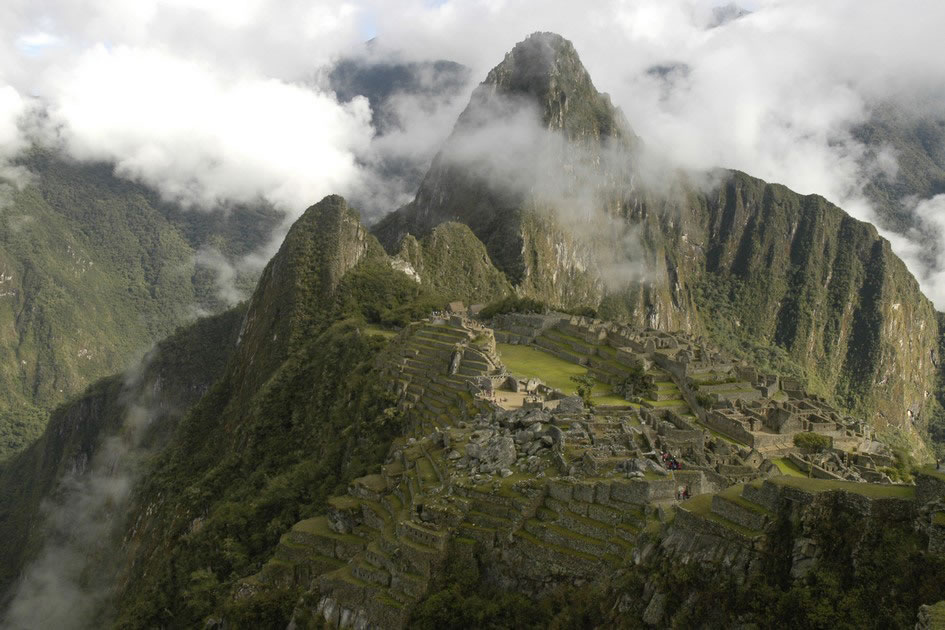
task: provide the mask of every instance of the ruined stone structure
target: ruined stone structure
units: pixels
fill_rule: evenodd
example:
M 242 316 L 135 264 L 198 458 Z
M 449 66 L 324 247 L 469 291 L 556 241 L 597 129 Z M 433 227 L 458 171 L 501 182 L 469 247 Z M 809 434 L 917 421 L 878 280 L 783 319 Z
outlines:
M 263 583 L 304 583 L 318 590 L 320 614 L 332 625 L 345 628 L 402 628 L 450 554 L 486 554 L 502 570 L 501 579 L 525 591 L 540 592 L 550 582 L 580 584 L 643 553 L 637 546 L 642 532 L 659 530 L 673 514 L 675 520 L 663 543 L 668 552 L 700 560 L 705 541 L 714 540 L 713 558 L 743 569 L 756 560 L 761 537 L 783 497 L 798 492 L 769 457 L 779 454 L 812 477 L 810 483 L 837 483 L 841 477 L 889 482 L 876 468 L 890 463 L 880 455 L 834 449 L 814 457 L 794 449 L 792 437 L 801 430 L 832 436 L 838 446 L 868 442 L 859 424 L 841 416 L 822 400 L 804 393 L 799 384 L 742 365 L 693 337 L 559 315 L 500 315 L 488 326 L 467 318 L 455 304 L 452 312 L 409 325 L 392 340 L 382 368 L 411 424 L 409 433 L 396 441 L 381 472 L 354 480 L 346 495 L 331 498 L 328 514 L 298 523 L 281 540 L 278 553 L 253 580 Z M 642 388 L 624 405 L 586 407 L 580 398 L 508 372 L 497 351 L 496 343 L 529 344 L 560 359 L 583 366 L 599 381 L 617 386 L 631 378 Z M 928 517 L 930 532 L 945 533 L 945 509 Z M 930 475 L 920 493 L 939 496 L 945 483 Z M 659 620 L 659 598 L 646 615 Z M 945 534 L 931 537 L 945 545 Z

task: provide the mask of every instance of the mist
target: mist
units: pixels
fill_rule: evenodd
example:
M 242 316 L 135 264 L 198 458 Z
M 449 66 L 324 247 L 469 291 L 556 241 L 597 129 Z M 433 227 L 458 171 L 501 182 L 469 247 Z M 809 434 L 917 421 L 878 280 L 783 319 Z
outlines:
M 364 98 L 340 99 L 324 77 L 339 59 L 392 60 L 407 63 L 449 59 L 466 65 L 477 81 L 518 41 L 536 30 L 554 30 L 573 41 L 598 88 L 609 93 L 642 139 L 683 169 L 735 168 L 804 193 L 820 193 L 860 219 L 877 223 L 938 306 L 945 309 L 939 286 L 942 256 L 921 254 L 921 248 L 945 249 L 935 204 L 926 205 L 910 227 L 891 224 L 865 193 L 872 182 L 895 180 L 900 157 L 892 147 L 866 147 L 856 132 L 881 107 L 891 107 L 917 117 L 943 117 L 945 58 L 937 54 L 945 5 L 931 0 L 895 4 L 879 0 L 755 0 L 742 5 L 751 13 L 715 11 L 720 2 L 705 0 L 605 0 L 588 6 L 565 2 L 488 0 L 315 2 L 260 0 L 219 4 L 156 0 L 143 9 L 113 3 L 11 0 L 0 12 L 0 164 L 11 165 L 11 157 L 39 137 L 75 159 L 113 161 L 120 176 L 141 181 L 194 211 L 262 198 L 282 210 L 290 221 L 329 192 L 356 199 L 369 223 L 411 199 L 418 179 L 450 131 L 473 86 L 448 94 L 399 95 L 384 104 L 399 121 L 393 128 L 378 130 L 376 116 Z M 39 105 L 49 114 L 41 134 L 25 122 Z M 935 195 L 922 199 L 896 199 L 897 208 L 911 210 Z
M 883 106 L 917 117 L 945 118 L 945 58 L 931 53 L 939 47 L 941 25 L 945 23 L 945 4 L 928 1 L 892 4 L 878 0 L 856 1 L 769 0 L 743 3 L 752 13 L 717 24 L 710 2 L 691 0 L 604 1 L 588 6 L 559 2 L 448 2 L 434 7 L 418 0 L 398 4 L 396 9 L 378 1 L 371 4 L 379 16 L 379 44 L 389 43 L 411 58 L 428 58 L 432 52 L 468 64 L 479 78 L 530 31 L 551 30 L 572 40 L 598 88 L 609 93 L 647 145 L 656 148 L 681 169 L 704 171 L 717 167 L 734 168 L 807 194 L 819 193 L 860 219 L 877 224 L 940 310 L 945 306 L 937 280 L 943 270 L 941 257 L 918 255 L 923 248 L 945 249 L 945 240 L 928 216 L 907 230 L 886 220 L 887 209 L 874 207 L 865 189 L 872 183 L 895 180 L 899 157 L 893 147 L 867 147 L 856 133 Z M 896 208 L 915 208 L 916 200 L 896 199 Z
M 148 362 L 147 357 L 126 373 L 120 401 L 124 414 L 118 431 L 100 440 L 91 453 L 77 451 L 54 491 L 41 504 L 42 547 L 13 587 L 9 604 L 0 619 L 0 627 L 12 630 L 31 630 L 37 628 L 89 628 L 101 621 L 114 585 L 116 550 L 134 482 L 138 477 L 146 450 L 143 446 L 148 429 L 159 415 L 167 411 L 166 402 L 155 400 L 160 388 L 146 387 L 142 379 Z

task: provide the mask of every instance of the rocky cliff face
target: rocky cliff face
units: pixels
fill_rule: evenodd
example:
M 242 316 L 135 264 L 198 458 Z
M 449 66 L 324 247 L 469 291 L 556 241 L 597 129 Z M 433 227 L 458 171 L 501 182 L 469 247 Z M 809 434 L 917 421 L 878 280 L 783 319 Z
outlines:
M 781 186 L 768 184 L 735 172 L 711 195 L 705 197 L 705 206 L 684 221 L 687 243 L 680 243 L 677 252 L 689 246 L 694 267 L 680 265 L 682 282 L 690 287 L 698 283 L 723 287 L 726 293 L 718 300 L 735 319 L 729 333 L 781 345 L 824 384 L 824 389 L 844 405 L 862 411 L 876 411 L 874 419 L 880 428 L 888 424 L 909 428 L 917 421 L 934 390 L 938 331 L 934 309 L 900 259 L 892 253 L 888 242 L 880 237 L 873 226 L 853 219 L 819 196 L 800 196 Z
M 714 496 L 706 495 L 681 504 L 674 521 L 657 536 L 640 544 L 634 554 L 634 568 L 611 585 L 613 606 L 609 621 L 621 627 L 623 619 L 640 619 L 646 627 L 778 627 L 910 627 L 944 595 L 938 580 L 945 566 L 937 549 L 940 532 L 934 515 L 940 507 L 941 494 L 933 497 L 922 489 L 938 482 L 920 474 L 917 487 L 888 487 L 882 490 L 870 485 L 834 483 L 785 477 L 729 489 Z
M 737 172 L 722 171 L 701 175 L 679 173 L 657 166 L 606 95 L 597 92 L 570 42 L 551 34 L 535 34 L 516 46 L 477 89 L 412 202 L 377 225 L 374 231 L 388 249 L 395 252 L 407 234 L 424 235 L 446 220 L 468 224 L 518 292 L 564 307 L 596 305 L 605 316 L 643 325 L 711 334 L 737 345 L 743 342 L 786 349 L 790 359 L 808 371 L 814 387 L 857 412 L 875 412 L 877 425 L 922 429 L 927 401 L 935 388 L 938 328 L 934 310 L 906 268 L 872 226 L 853 219 L 819 196 L 803 196 Z

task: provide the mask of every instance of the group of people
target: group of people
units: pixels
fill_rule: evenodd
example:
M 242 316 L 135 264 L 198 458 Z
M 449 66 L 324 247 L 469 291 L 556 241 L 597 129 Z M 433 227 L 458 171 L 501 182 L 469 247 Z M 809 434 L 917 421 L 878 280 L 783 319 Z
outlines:
M 682 466 L 672 454 L 663 452 L 662 455 L 662 460 L 664 467 L 670 470 L 681 470 Z
M 684 486 L 676 489 L 676 500 L 684 500 L 690 498 L 689 486 Z

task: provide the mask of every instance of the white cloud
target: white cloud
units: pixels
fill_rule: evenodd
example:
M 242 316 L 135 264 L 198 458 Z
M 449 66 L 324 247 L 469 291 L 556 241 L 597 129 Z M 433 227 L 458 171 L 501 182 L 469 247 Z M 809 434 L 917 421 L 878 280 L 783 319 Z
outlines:
M 739 169 L 767 180 L 783 183 L 802 193 L 821 193 L 862 220 L 877 221 L 875 211 L 864 197 L 863 186 L 872 178 L 893 175 L 899 165 L 889 149 L 870 154 L 851 132 L 869 116 L 871 106 L 889 102 L 918 115 L 945 114 L 941 104 L 945 89 L 945 58 L 937 54 L 945 17 L 945 4 L 929 0 L 900 3 L 871 0 L 762 0 L 748 5 L 755 13 L 718 28 L 708 30 L 712 2 L 693 0 L 605 0 L 591 4 L 521 0 L 517 2 L 453 1 L 437 8 L 422 0 L 405 0 L 394 6 L 382 1 L 374 2 L 381 44 L 402 47 L 417 59 L 445 55 L 472 66 L 479 78 L 530 31 L 553 30 L 572 40 L 599 89 L 610 93 L 644 141 L 682 166 L 699 169 L 722 166 Z M 916 235 L 885 233 L 919 279 L 932 278 L 935 271 L 908 254 Z M 646 70 L 655 65 L 686 67 L 663 78 Z M 930 295 L 937 295 L 936 286 L 923 279 L 923 286 Z M 939 308 L 945 308 L 945 299 L 935 298 Z
M 156 185 L 164 194 L 201 206 L 224 200 L 270 199 L 293 216 L 327 192 L 359 195 L 377 207 L 393 207 L 409 196 L 402 183 L 373 177 L 369 171 L 394 159 L 424 163 L 448 134 L 461 103 L 404 98 L 394 103 L 404 127 L 372 141 L 365 103 L 340 104 L 318 83 L 316 70 L 337 57 L 358 52 L 365 20 L 378 27 L 375 57 L 396 49 L 408 60 L 452 59 L 470 66 L 477 81 L 529 32 L 551 29 L 572 40 L 599 88 L 611 93 L 641 137 L 681 165 L 698 168 L 727 165 L 806 193 L 820 192 L 864 220 L 876 218 L 861 192 L 865 181 L 898 168 L 894 153 L 868 154 L 850 132 L 878 101 L 891 101 L 921 114 L 940 107 L 945 90 L 945 58 L 937 54 L 945 5 L 937 0 L 890 3 L 884 0 L 759 0 L 744 3 L 755 13 L 711 30 L 711 0 L 602 0 L 592 4 L 543 0 L 397 0 L 229 0 L 40 0 L 8 0 L 0 8 L 0 133 L 9 137 L 35 96 L 48 105 L 68 150 L 77 157 L 115 160 L 122 174 Z M 689 70 L 661 77 L 646 70 L 654 65 L 684 64 Z M 0 150 L 0 159 L 23 146 L 21 132 Z M 911 235 L 894 240 L 903 256 Z M 921 278 L 925 271 L 910 260 L 911 269 Z
M 7 94 L 34 94 L 49 114 L 45 137 L 54 129 L 66 151 L 76 159 L 115 161 L 118 174 L 151 184 L 165 196 L 196 207 L 213 207 L 219 203 L 267 200 L 294 217 L 327 193 L 349 191 L 365 177 L 354 156 L 365 151 L 372 136 L 368 103 L 361 98 L 345 105 L 310 79 L 318 66 L 328 63 L 340 51 L 360 44 L 357 33 L 358 8 L 352 3 L 257 0 L 144 0 L 118 3 L 95 0 L 32 2 L 14 0 L 1 10 L 3 43 L 0 48 L 0 134 L 15 135 L 17 148 L 24 146 L 24 108 L 9 108 Z
M 331 95 L 275 79 L 253 78 L 222 79 L 210 67 L 151 50 L 98 46 L 81 56 L 69 72 L 56 77 L 57 95 L 50 117 L 62 125 L 62 136 L 70 153 L 78 158 L 115 161 L 119 173 L 152 184 L 170 198 L 211 208 L 221 201 L 247 202 L 261 197 L 295 214 L 320 197 L 353 184 L 359 176 L 353 152 L 366 149 L 371 137 L 369 106 L 363 98 L 341 106 Z

